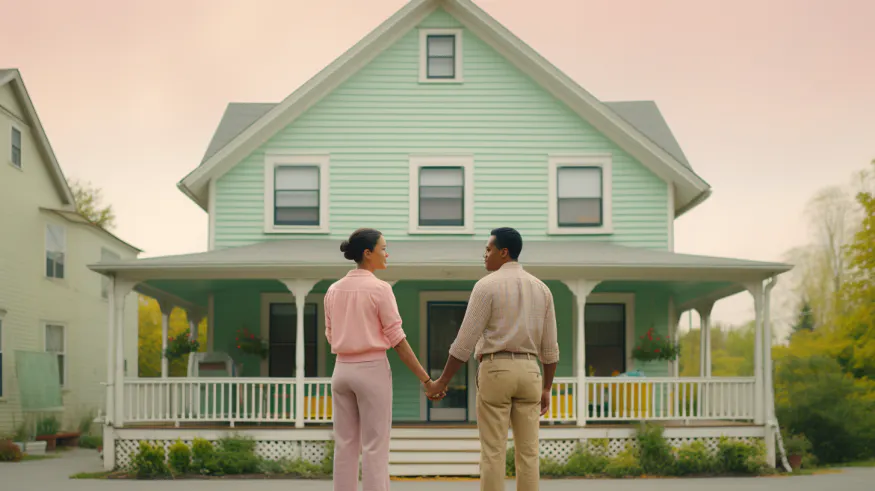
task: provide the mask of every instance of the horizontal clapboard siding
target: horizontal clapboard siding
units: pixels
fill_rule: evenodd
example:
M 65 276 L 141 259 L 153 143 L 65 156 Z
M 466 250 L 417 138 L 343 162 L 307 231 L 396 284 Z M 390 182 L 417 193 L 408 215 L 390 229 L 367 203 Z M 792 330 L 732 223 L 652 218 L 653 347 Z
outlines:
M 392 239 L 408 236 L 409 155 L 413 153 L 469 153 L 474 155 L 474 220 L 479 239 L 495 225 L 515 225 L 528 240 L 609 240 L 625 245 L 664 249 L 668 247 L 667 188 L 665 183 L 578 117 L 482 41 L 465 30 L 463 44 L 464 84 L 419 84 L 419 36 L 414 29 L 350 79 L 217 181 L 216 216 L 216 246 L 221 248 L 290 237 L 282 234 L 264 235 L 264 155 L 266 151 L 330 152 L 330 237 L 343 238 L 360 225 L 376 227 Z M 613 153 L 613 234 L 605 236 L 548 237 L 547 154 L 556 152 Z M 444 11 L 437 11 L 424 21 L 422 27 L 459 27 L 459 23 Z M 436 239 L 432 236 L 416 235 L 411 239 Z M 451 236 L 437 236 L 443 240 L 458 240 Z M 301 235 L 301 239 L 324 237 Z

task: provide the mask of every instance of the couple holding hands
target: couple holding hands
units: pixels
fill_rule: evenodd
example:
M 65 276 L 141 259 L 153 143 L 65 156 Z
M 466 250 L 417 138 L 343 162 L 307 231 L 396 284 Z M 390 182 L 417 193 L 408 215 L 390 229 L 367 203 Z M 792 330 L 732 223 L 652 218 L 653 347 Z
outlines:
M 392 418 L 392 374 L 387 356 L 387 349 L 395 349 L 403 363 L 419 378 L 429 399 L 440 400 L 445 396 L 448 383 L 459 369 L 474 355 L 480 362 L 477 378 L 477 421 L 481 443 L 481 490 L 496 491 L 504 489 L 507 428 L 512 427 L 514 438 L 517 490 L 524 491 L 538 490 L 539 468 L 539 418 L 549 409 L 552 383 L 559 358 L 559 352 L 552 294 L 545 284 L 525 271 L 518 262 L 522 247 L 521 235 L 513 228 L 498 228 L 492 231 L 485 248 L 484 263 L 490 274 L 478 281 L 472 290 L 463 322 L 449 352 L 448 360 L 440 378 L 433 380 L 421 365 L 406 339 L 392 287 L 374 275 L 374 271 L 386 268 L 389 255 L 385 238 L 378 230 L 358 229 L 340 247 L 346 259 L 354 261 L 357 267 L 329 287 L 324 299 L 326 337 L 337 359 L 332 378 L 335 452 L 334 461 L 334 491 L 356 491 L 361 455 L 363 490 L 368 491 L 386 491 L 389 487 L 389 447 Z

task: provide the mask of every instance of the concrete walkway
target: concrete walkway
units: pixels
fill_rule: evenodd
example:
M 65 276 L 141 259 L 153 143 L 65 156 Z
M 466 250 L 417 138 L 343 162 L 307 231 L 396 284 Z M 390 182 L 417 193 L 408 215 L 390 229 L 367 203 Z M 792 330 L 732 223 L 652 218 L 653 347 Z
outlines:
M 821 491 L 827 489 L 850 491 L 872 490 L 875 479 L 875 468 L 852 468 L 839 473 L 794 477 L 694 479 L 570 480 L 541 480 L 541 489 L 545 491 L 628 491 L 735 491 L 739 489 L 754 491 Z M 15 464 L 0 463 L 0 488 L 21 491 L 56 489 L 71 491 L 115 490 L 123 491 L 154 490 L 157 483 L 153 481 L 71 480 L 68 476 L 81 472 L 99 472 L 102 467 L 96 451 L 73 450 L 56 459 L 24 462 Z M 243 486 L 261 491 L 288 491 L 292 485 L 296 491 L 332 491 L 332 483 L 328 481 L 250 480 L 213 480 L 207 481 L 188 480 L 184 481 L 160 481 L 160 487 L 190 491 L 238 491 Z M 479 481 L 393 481 L 390 488 L 394 491 L 479 491 Z M 507 481 L 507 491 L 515 490 L 514 481 Z

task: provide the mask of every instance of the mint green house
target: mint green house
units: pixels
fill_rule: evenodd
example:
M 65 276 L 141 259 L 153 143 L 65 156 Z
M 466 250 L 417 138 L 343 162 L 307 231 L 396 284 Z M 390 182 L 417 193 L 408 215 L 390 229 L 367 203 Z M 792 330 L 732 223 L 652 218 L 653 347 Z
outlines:
M 90 268 L 114 278 L 110 347 L 124 342 L 115 322 L 123 313 L 121 298 L 133 290 L 158 298 L 167 312 L 175 307 L 188 309 L 191 319 L 207 318 L 209 342 L 205 352 L 192 356 L 188 378 L 125 378 L 112 348 L 108 354 L 118 368 L 109 379 L 105 420 L 107 468 L 125 463 L 138 440 L 215 439 L 231 431 L 252 435 L 264 456 L 320 458 L 331 435 L 330 378 L 335 361 L 324 338 L 322 299 L 327 287 L 351 268 L 337 247 L 354 229 L 365 226 L 380 229 L 389 241 L 389 269 L 378 274 L 393 285 L 409 342 L 434 375 L 441 371 L 475 281 L 485 275 L 481 255 L 491 228 L 512 225 L 524 235 L 521 263 L 553 289 L 562 349 L 551 411 L 543 417 L 542 454 L 562 460 L 581 440 L 609 438 L 611 452 L 619 452 L 632 436 L 635 421 L 662 420 L 674 445 L 698 437 L 714 447 L 719 436 L 765 440 L 774 459 L 771 361 L 762 341 L 769 338 L 769 290 L 787 265 L 674 253 L 673 222 L 709 197 L 711 188 L 693 169 L 654 102 L 599 102 L 469 0 L 413 0 L 283 101 L 267 104 L 229 103 L 202 160 L 177 186 L 209 215 L 209 251 L 195 254 L 97 263 Z M 431 404 L 394 353 L 389 353 L 394 370 L 394 422 L 391 463 L 393 475 L 478 475 L 479 449 L 474 408 L 476 360 L 460 372 L 446 400 Z M 708 337 L 703 335 L 701 377 L 679 379 L 676 361 L 636 361 L 632 351 L 646 331 L 672 338 L 681 313 L 695 308 L 706 323 L 715 300 L 749 290 L 757 307 L 758 338 L 754 378 L 711 377 Z M 264 359 L 236 349 L 242 328 L 261 336 L 268 350 Z

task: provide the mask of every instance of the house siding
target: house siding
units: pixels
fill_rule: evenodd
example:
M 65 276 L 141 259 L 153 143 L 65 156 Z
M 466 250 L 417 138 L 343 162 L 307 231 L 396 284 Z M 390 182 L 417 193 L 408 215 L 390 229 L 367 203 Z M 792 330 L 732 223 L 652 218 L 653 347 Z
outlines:
M 466 153 L 474 155 L 474 230 L 481 236 L 497 225 L 515 226 L 528 240 L 610 241 L 624 245 L 661 249 L 669 248 L 668 196 L 666 183 L 614 144 L 468 30 L 463 30 L 464 84 L 419 84 L 419 36 L 416 28 L 216 181 L 215 247 L 220 248 L 291 237 L 306 239 L 325 235 L 264 234 L 264 152 L 330 152 L 330 238 L 345 239 L 352 230 L 365 225 L 377 228 L 391 238 L 408 237 L 409 155 L 420 153 Z M 613 233 L 609 235 L 570 236 L 548 236 L 548 153 L 603 153 L 613 154 Z M 441 9 L 422 22 L 420 27 L 459 28 L 461 24 Z M 433 240 L 435 236 L 411 235 L 411 239 Z M 459 240 L 452 236 L 436 236 L 445 240 Z
M 254 357 L 237 355 L 233 349 L 236 330 L 246 327 L 257 332 L 261 323 L 261 295 L 268 293 L 289 293 L 280 282 L 266 281 L 242 281 L 215 292 L 214 351 L 230 351 L 235 360 L 243 363 L 242 376 L 260 377 L 260 360 Z M 654 283 L 618 284 L 607 283 L 594 293 L 634 293 L 635 311 L 634 330 L 636 337 L 642 335 L 652 326 L 658 334 L 667 335 L 669 293 L 664 284 Z M 471 291 L 475 282 L 465 281 L 430 281 L 404 280 L 393 287 L 407 339 L 422 364 L 426 362 L 426 353 L 420 353 L 420 297 L 423 292 Z M 554 296 L 561 355 L 556 377 L 573 377 L 574 356 L 575 300 L 569 289 L 560 281 L 546 281 Z M 416 377 L 407 369 L 393 349 L 388 354 L 393 374 L 393 420 L 398 421 L 417 421 L 421 419 L 420 405 L 422 388 Z M 648 376 L 667 376 L 668 363 L 639 363 L 627 369 L 638 369 Z M 314 288 L 308 301 L 318 303 L 320 317 L 325 315 L 318 297 L 325 292 L 332 281 L 322 281 Z M 334 369 L 335 357 L 326 346 L 325 371 L 319 376 L 330 377 Z M 321 339 L 325 333 L 319 332 Z
M 101 277 L 85 266 L 99 261 L 102 246 L 126 258 L 137 257 L 133 251 L 91 227 L 72 223 L 52 212 L 41 211 L 40 207 L 57 208 L 63 205 L 42 157 L 36 150 L 32 126 L 9 116 L 7 112 L 20 111 L 20 105 L 6 106 L 14 99 L 8 85 L 0 88 L 0 169 L 0 309 L 7 311 L 3 323 L 3 395 L 0 399 L 0 435 L 23 423 L 15 374 L 15 350 L 44 351 L 44 321 L 57 322 L 66 326 L 67 387 L 63 391 L 64 413 L 61 417 L 65 428 L 77 429 L 80 417 L 95 413 L 103 406 L 105 389 L 101 384 L 106 378 L 106 355 L 108 303 L 101 295 Z M 61 280 L 45 278 L 45 230 L 48 223 L 63 225 L 66 230 L 65 278 Z M 136 375 L 137 357 L 137 308 L 135 295 L 130 295 L 126 302 L 125 331 L 125 354 L 130 375 Z M 21 171 L 9 165 L 10 128 L 13 121 L 22 132 L 23 162 Z

